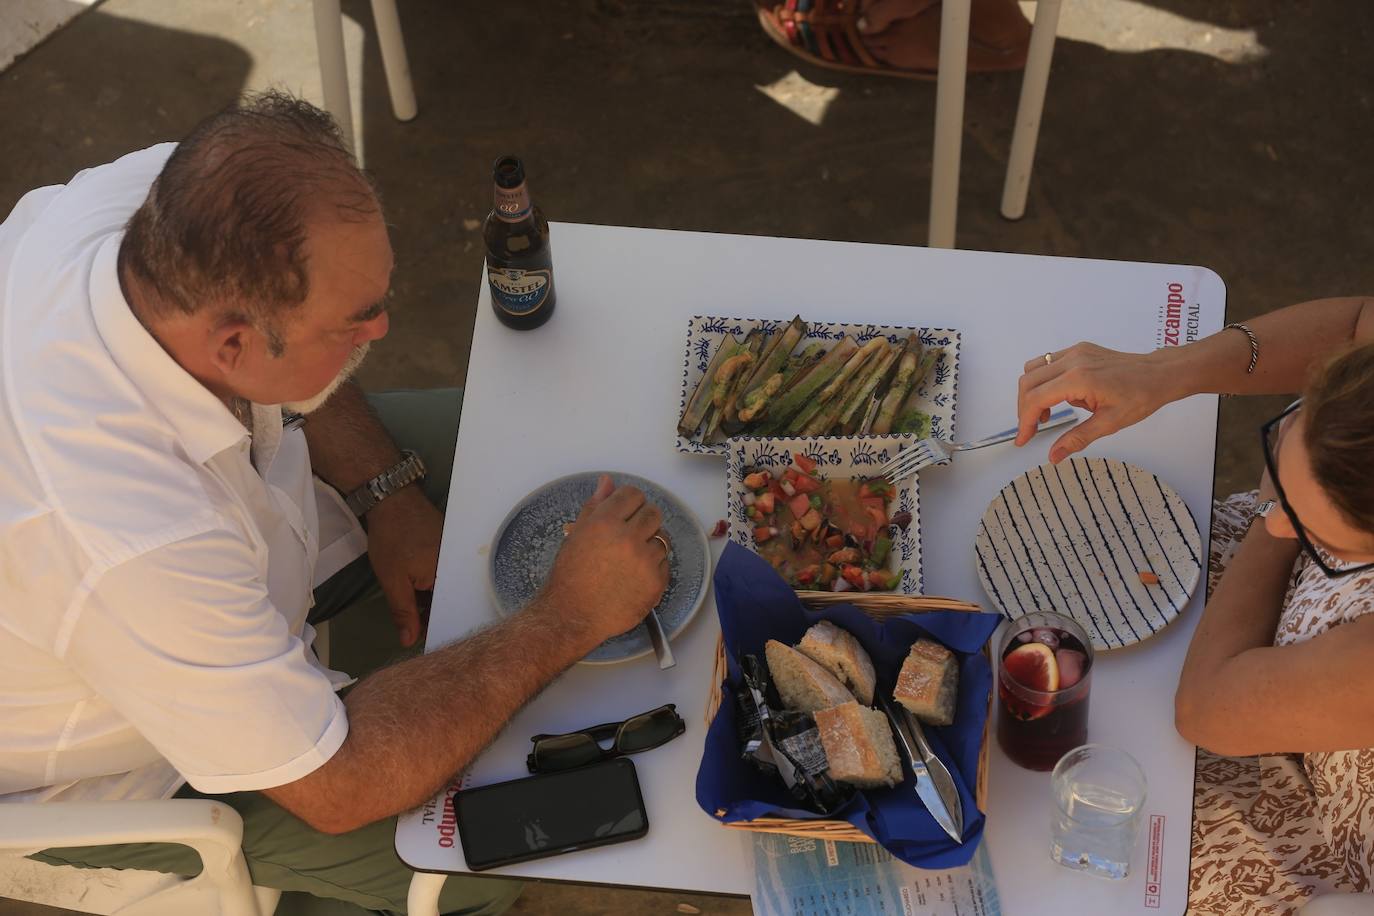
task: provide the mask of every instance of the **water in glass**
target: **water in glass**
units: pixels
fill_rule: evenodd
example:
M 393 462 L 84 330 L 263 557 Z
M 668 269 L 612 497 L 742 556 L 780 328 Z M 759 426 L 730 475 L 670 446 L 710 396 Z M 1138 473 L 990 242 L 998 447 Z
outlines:
M 1127 876 L 1141 820 L 1146 793 L 1145 779 L 1136 762 L 1123 751 L 1098 745 L 1086 745 L 1067 753 L 1056 767 L 1052 779 L 1056 803 L 1053 817 L 1051 857 L 1059 864 L 1105 878 L 1120 879 Z

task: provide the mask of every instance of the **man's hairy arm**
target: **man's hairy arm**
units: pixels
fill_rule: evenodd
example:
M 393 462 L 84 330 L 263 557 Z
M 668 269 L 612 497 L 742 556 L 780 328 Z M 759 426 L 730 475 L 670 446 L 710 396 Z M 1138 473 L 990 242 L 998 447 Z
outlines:
M 274 801 L 322 832 L 342 833 L 419 805 L 482 751 L 515 712 L 547 684 L 598 643 L 568 627 L 566 616 L 540 601 L 515 616 L 435 652 L 386 668 L 360 682 L 346 699 L 350 733 L 338 752 L 323 766 L 300 780 L 265 792 Z
M 343 383 L 321 407 L 310 415 L 303 429 L 307 443 L 314 473 L 341 492 L 347 494 L 401 460 L 401 453 L 367 402 L 362 390 L 352 381 Z
M 358 683 L 346 700 L 350 732 L 338 752 L 320 768 L 297 781 L 265 791 L 266 795 L 313 827 L 326 833 L 341 833 L 418 806 L 471 761 L 501 729 L 512 714 L 565 669 L 605 639 L 634 627 L 661 597 L 668 580 L 668 561 L 655 537 L 662 514 L 633 486 L 612 490 L 610 477 L 603 477 L 559 553 L 544 589 L 532 604 L 509 619 L 431 653 L 381 670 Z

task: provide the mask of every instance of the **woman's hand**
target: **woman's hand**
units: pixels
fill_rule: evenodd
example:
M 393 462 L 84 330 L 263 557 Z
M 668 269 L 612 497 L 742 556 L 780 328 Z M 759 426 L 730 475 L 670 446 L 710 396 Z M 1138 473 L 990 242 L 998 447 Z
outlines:
M 1051 409 L 1062 402 L 1091 411 L 1091 416 L 1059 437 L 1051 448 L 1049 459 L 1056 463 L 1102 437 L 1139 422 L 1176 397 L 1160 351 L 1148 354 L 1123 353 L 1086 342 L 1082 342 L 1052 354 L 1048 365 L 1042 357 L 1036 357 L 1025 364 L 1018 388 L 1018 433 L 1015 444 L 1023 445 L 1034 436 L 1038 423 L 1046 419 Z

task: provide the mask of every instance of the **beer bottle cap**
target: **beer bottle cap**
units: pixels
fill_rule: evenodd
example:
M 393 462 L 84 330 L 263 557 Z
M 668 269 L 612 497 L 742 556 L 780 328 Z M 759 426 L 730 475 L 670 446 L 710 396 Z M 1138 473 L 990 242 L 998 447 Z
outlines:
M 507 155 L 497 159 L 493 167 L 493 176 L 496 185 L 501 188 L 512 189 L 520 186 L 526 180 L 522 161 L 518 157 Z

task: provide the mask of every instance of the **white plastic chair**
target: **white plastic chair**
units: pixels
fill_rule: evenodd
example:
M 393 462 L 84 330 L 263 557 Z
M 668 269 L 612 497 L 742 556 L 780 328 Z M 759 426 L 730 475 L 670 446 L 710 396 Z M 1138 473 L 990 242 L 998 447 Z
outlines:
M 238 813 L 223 803 L 198 798 L 144 801 L 61 802 L 6 805 L 0 818 L 0 896 L 88 913 L 127 916 L 272 916 L 281 891 L 252 886 L 241 848 L 243 825 Z M 117 844 L 132 842 L 172 842 L 189 846 L 200 855 L 204 870 L 194 878 L 130 869 L 92 869 L 54 865 L 23 858 L 24 853 L 40 848 Z
M 969 35 L 970 0 L 947 0 L 942 4 L 928 244 L 932 248 L 954 248 L 955 241 Z M 1018 107 L 1001 207 L 1003 217 L 1018 220 L 1024 213 L 1062 0 L 1038 0 Z
M 340 0 L 313 0 L 314 20 L 325 107 L 335 119 L 345 140 L 352 150 L 354 139 L 353 120 L 344 45 Z M 393 112 L 397 119 L 404 122 L 413 119 L 417 113 L 416 100 L 395 0 L 370 0 Z

